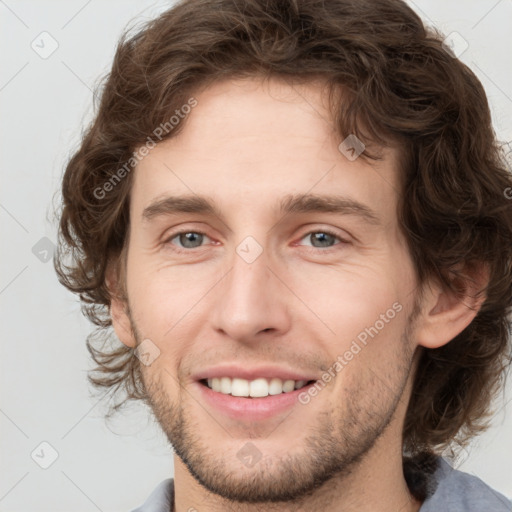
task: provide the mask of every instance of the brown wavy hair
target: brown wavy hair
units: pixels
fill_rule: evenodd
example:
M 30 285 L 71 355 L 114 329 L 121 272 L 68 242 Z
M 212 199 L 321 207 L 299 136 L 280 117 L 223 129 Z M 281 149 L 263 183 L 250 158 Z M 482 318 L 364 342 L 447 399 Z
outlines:
M 401 156 L 401 186 L 398 216 L 420 283 L 434 277 L 455 293 L 460 293 L 468 276 L 464 269 L 484 261 L 490 270 L 490 282 L 484 291 L 487 299 L 471 324 L 448 344 L 435 350 L 423 350 L 404 426 L 404 450 L 414 453 L 444 449 L 456 441 L 460 444 L 487 427 L 491 403 L 503 385 L 510 360 L 510 316 L 512 301 L 512 202 L 507 195 L 512 179 L 495 134 L 484 89 L 471 70 L 443 47 L 443 34 L 424 26 L 418 15 L 401 0 L 186 0 L 120 38 L 110 73 L 102 81 L 96 115 L 66 168 L 63 176 L 58 249 L 54 262 L 61 283 L 80 296 L 83 312 L 99 327 L 86 341 L 97 367 L 88 377 L 96 387 L 124 392 L 124 400 L 145 398 L 137 361 L 132 351 L 111 336 L 95 335 L 112 333 L 109 309 L 111 297 L 105 281 L 107 266 L 121 262 L 126 249 L 132 171 L 100 198 L 98 192 L 162 124 L 194 94 L 219 79 L 243 77 L 276 77 L 291 83 L 323 83 L 340 140 L 353 133 L 368 145 L 363 158 L 378 159 L 378 148 L 389 144 L 398 148 Z M 165 136 L 174 137 L 187 124 L 183 120 Z

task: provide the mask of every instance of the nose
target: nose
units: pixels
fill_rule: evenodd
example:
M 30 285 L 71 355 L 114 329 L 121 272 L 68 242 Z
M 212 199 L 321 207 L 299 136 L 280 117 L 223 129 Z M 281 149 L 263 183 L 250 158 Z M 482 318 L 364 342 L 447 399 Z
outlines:
M 232 267 L 219 284 L 211 317 L 215 330 L 239 342 L 248 343 L 260 340 L 262 336 L 271 334 L 277 336 L 286 333 L 290 328 L 291 323 L 289 309 L 290 292 L 282 282 L 284 276 L 279 276 L 275 268 L 269 268 L 269 259 L 265 251 L 254 261 L 248 262 L 235 253 L 232 260 Z

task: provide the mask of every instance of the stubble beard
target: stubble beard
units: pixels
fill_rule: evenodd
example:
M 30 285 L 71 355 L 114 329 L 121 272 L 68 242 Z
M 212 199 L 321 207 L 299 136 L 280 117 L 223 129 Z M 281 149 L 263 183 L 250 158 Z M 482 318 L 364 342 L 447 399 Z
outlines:
M 308 428 L 302 440 L 302 447 L 290 446 L 294 453 L 278 456 L 272 453 L 263 453 L 262 460 L 247 471 L 240 471 L 241 464 L 235 454 L 248 439 L 233 439 L 234 452 L 226 454 L 221 448 L 217 450 L 200 435 L 209 428 L 213 420 L 199 424 L 191 415 L 187 400 L 192 400 L 185 390 L 176 399 L 168 396 L 161 378 L 155 379 L 147 369 L 142 369 L 142 380 L 147 396 L 147 401 L 173 449 L 195 479 L 207 490 L 233 502 L 252 504 L 261 503 L 298 502 L 334 478 L 341 482 L 355 470 L 385 431 L 392 420 L 406 386 L 411 368 L 412 351 L 408 350 L 408 340 L 412 327 L 412 314 L 403 333 L 400 346 L 393 360 L 395 374 L 380 376 L 370 369 L 365 372 L 367 379 L 352 386 L 340 400 L 346 402 L 342 414 L 333 408 L 323 411 Z M 296 414 L 308 414 L 307 406 L 301 406 Z M 132 320 L 132 329 L 139 345 L 138 331 Z M 322 400 L 322 391 L 314 400 Z M 258 445 L 258 439 L 251 439 L 252 444 Z M 216 429 L 223 432 L 221 426 L 215 425 Z

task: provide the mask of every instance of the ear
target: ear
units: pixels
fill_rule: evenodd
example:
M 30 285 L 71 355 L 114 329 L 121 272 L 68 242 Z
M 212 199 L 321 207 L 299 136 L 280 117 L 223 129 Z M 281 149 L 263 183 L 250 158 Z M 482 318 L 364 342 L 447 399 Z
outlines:
M 128 306 L 118 275 L 117 262 L 109 265 L 107 270 L 105 279 L 111 299 L 110 310 L 110 314 L 114 330 L 119 340 L 128 347 L 135 348 L 136 342 L 134 334 L 132 330 L 128 310 Z
M 438 282 L 431 281 L 425 286 L 421 309 L 416 325 L 416 339 L 418 345 L 431 349 L 438 348 L 448 343 L 465 329 L 474 319 L 486 299 L 485 291 L 489 281 L 490 272 L 488 266 L 484 263 L 473 263 L 463 266 L 459 265 L 452 270 L 457 270 L 457 274 L 450 270 L 451 280 L 456 291 L 450 290 Z

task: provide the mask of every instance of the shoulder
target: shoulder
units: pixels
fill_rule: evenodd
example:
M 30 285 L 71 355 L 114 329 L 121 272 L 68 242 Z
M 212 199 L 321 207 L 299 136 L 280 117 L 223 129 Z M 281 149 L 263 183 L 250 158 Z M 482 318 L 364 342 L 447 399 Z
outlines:
M 441 456 L 438 461 L 438 468 L 433 476 L 437 485 L 434 493 L 422 505 L 420 512 L 454 512 L 478 512 L 491 510 L 495 512 L 512 512 L 512 502 L 504 496 L 493 489 L 476 476 L 455 469 Z
M 174 499 L 174 480 L 171 478 L 163 481 L 156 487 L 144 503 L 144 504 L 131 511 L 134 512 L 170 512 Z

